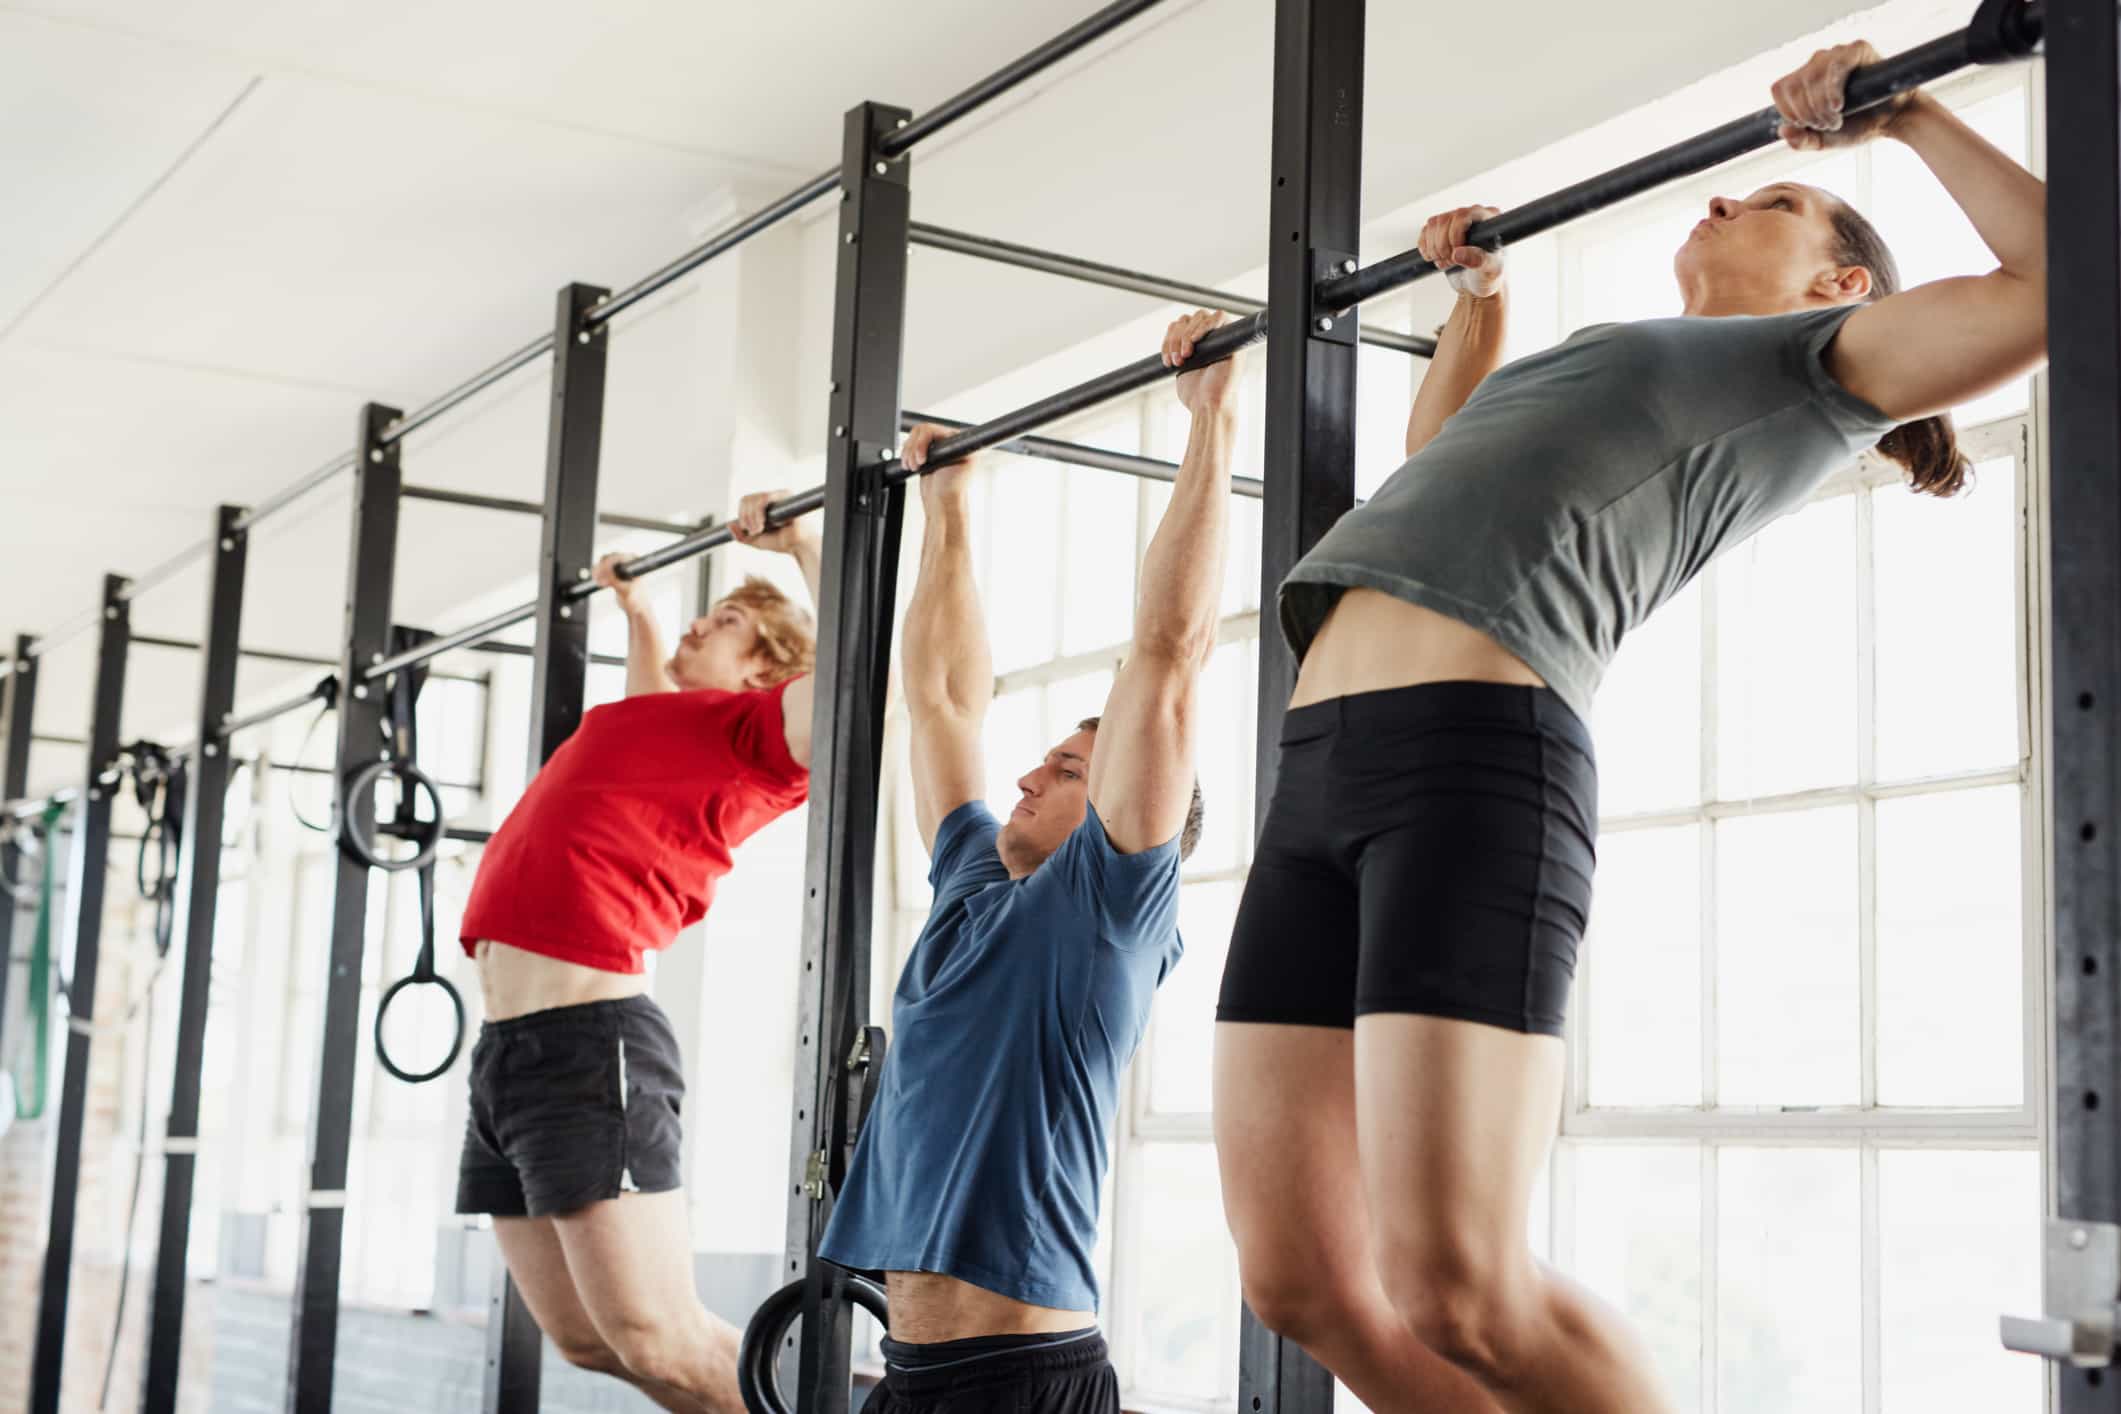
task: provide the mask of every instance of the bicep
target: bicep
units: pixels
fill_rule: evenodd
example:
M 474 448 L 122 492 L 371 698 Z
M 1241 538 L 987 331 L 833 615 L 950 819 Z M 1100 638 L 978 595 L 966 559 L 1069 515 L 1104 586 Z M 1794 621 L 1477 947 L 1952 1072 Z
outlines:
M 946 712 L 924 711 L 914 714 L 911 725 L 909 751 L 917 826 L 924 846 L 932 855 L 937 828 L 950 813 L 967 802 L 981 798 L 984 792 L 984 757 L 980 720 Z
M 1137 653 L 1122 665 L 1105 708 L 1092 757 L 1089 793 L 1114 847 L 1123 853 L 1138 853 L 1167 843 L 1181 831 L 1189 808 L 1195 776 L 1191 754 L 1197 663 L 1168 661 Z
M 1827 368 L 1843 387 L 1897 422 L 1912 421 L 1950 409 L 2036 367 L 2045 354 L 2046 293 L 2040 286 L 1999 270 L 1986 276 L 1952 278 L 1931 282 L 1864 306 L 1848 317 L 1825 354 Z
M 788 752 L 797 763 L 808 768 L 810 764 L 814 699 L 815 674 L 806 674 L 788 686 L 782 695 L 782 727 Z

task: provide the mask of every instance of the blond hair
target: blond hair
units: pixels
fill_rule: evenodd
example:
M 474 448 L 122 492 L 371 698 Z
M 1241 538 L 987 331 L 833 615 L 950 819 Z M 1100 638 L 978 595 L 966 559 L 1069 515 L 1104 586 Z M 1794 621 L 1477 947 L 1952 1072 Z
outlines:
M 815 660 L 815 630 L 813 617 L 770 581 L 757 575 L 747 575 L 740 585 L 717 602 L 743 607 L 753 614 L 757 635 L 756 652 L 769 663 L 769 687 L 811 671 Z

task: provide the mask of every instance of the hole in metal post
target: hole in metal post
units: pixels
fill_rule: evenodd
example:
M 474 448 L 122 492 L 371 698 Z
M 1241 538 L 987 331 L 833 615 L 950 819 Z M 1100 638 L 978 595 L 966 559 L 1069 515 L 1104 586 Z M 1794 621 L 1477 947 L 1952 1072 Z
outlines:
M 2100 1100 L 2097 1091 L 2086 1091 L 2083 1096 L 2083 1107 L 2088 1111 L 2095 1111 L 2099 1108 Z
M 2094 695 L 2090 692 L 2081 692 L 2078 698 L 2078 705 L 2081 710 L 2090 711 L 2095 703 Z

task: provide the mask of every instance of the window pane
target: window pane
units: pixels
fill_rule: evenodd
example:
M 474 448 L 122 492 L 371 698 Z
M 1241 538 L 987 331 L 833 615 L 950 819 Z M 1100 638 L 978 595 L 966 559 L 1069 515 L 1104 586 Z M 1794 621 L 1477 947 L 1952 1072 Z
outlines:
M 1399 351 L 1361 344 L 1358 349 L 1355 466 L 1359 477 L 1366 468 L 1379 476 L 1404 462 L 1405 429 L 1415 387 L 1412 357 Z M 1388 327 L 1397 328 L 1405 303 L 1397 302 L 1387 319 Z
M 1701 982 L 1700 873 L 1701 829 L 1697 826 L 1602 834 L 1598 842 L 1599 864 L 1584 969 L 1584 1015 L 1588 1033 L 1588 1100 L 1593 1106 L 1694 1105 L 1702 1100 L 1700 1009 Z
M 1161 1113 L 1208 1113 L 1211 1101 L 1214 1010 L 1231 932 L 1243 887 L 1239 881 L 1184 885 L 1180 895 L 1180 927 L 1186 953 L 1163 985 L 1156 1000 L 1152 1038 L 1151 1107 Z
M 1857 1414 L 1863 1407 L 1858 1153 L 1852 1149 L 1722 1149 L 1718 1157 L 1718 1414 Z
M 1135 1174 L 1140 1182 L 1137 1251 L 1129 1255 L 1139 1340 L 1135 1369 L 1139 1390 L 1192 1398 L 1230 1398 L 1235 1389 L 1238 1294 L 1235 1252 L 1224 1223 L 1214 1148 L 1206 1143 L 1143 1144 Z
M 1886 1151 L 1879 1153 L 1881 1348 L 1881 1407 L 1885 1414 L 1937 1414 L 1942 1411 L 1978 1411 L 1982 1414 L 2034 1414 L 2044 1408 L 2045 1371 L 2040 1361 L 2004 1351 L 1996 1339 L 1997 1313 L 2041 1310 L 2040 1260 L 2043 1207 L 2038 1154 L 2032 1151 Z
M 1070 655 L 1129 641 L 1132 632 L 1137 557 L 1135 531 L 1138 485 L 1132 477 L 1079 467 L 1069 472 L 1065 487 L 1066 556 L 1060 653 Z
M 1580 246 L 1577 288 L 1581 293 L 1576 328 L 1602 323 L 1680 315 L 1681 299 L 1673 271 L 1673 256 L 1702 214 L 1690 204 L 1683 209 L 1669 207 L 1611 235 Z
M 1093 716 L 1102 716 L 1112 689 L 1115 673 L 1106 670 L 1061 680 L 1050 684 L 1046 690 L 1045 738 L 1038 750 L 1022 769 L 1027 770 L 1042 758 L 1043 754 L 1079 730 L 1079 723 Z
M 1599 768 L 1600 809 L 1607 817 L 1697 805 L 1702 797 L 1701 746 L 1702 703 L 1701 596 L 1698 581 L 1673 598 L 1622 643 L 1599 690 L 1594 709 L 1594 730 Z
M 1663 1388 L 1683 1411 L 1698 1410 L 1700 1389 L 1702 1264 L 1700 1198 L 1701 1154 L 1695 1145 L 1637 1146 L 1587 1144 L 1575 1146 L 1572 1156 L 1576 1193 L 1573 1275 L 1622 1311 L 1644 1340 Z
M 2021 797 L 2017 786 L 1880 801 L 1876 808 L 1878 875 L 1878 1074 L 1880 1103 L 1894 1105 L 2017 1105 L 2023 1101 L 2023 906 L 2021 888 Z
M 2014 458 L 1980 462 L 1972 489 L 1947 502 L 1888 486 L 1873 494 L 1876 579 L 1877 774 L 1884 781 L 2011 765 L 2019 758 L 2019 704 L 2016 486 Z
M 1248 849 L 1251 840 L 1254 722 L 1256 715 L 1255 640 L 1226 644 L 1217 650 L 1197 685 L 1194 757 L 1204 805 L 1202 838 L 1185 868 L 1192 872 L 1234 868 L 1242 862 L 1241 850 Z
M 1845 806 L 1727 820 L 1716 827 L 1716 927 L 1720 1104 L 1735 1106 L 1851 1105 L 1859 1100 L 1859 993 L 1855 809 Z
M 1037 459 L 998 455 L 988 479 L 989 518 L 983 591 L 996 672 L 1004 672 L 1056 657 L 1058 619 L 1056 598 L 1060 576 L 1061 468 Z
M 1855 497 L 1836 496 L 1787 516 L 1723 558 L 1716 572 L 1718 791 L 1723 799 L 1743 799 L 1853 781 L 1856 769 L 1857 681 Z
M 983 740 L 987 769 L 986 798 L 999 817 L 1005 819 L 1022 795 L 1014 782 L 1038 765 L 1051 743 L 1045 739 L 1043 719 L 1043 692 L 1035 687 L 1010 693 L 995 699 L 984 722 Z

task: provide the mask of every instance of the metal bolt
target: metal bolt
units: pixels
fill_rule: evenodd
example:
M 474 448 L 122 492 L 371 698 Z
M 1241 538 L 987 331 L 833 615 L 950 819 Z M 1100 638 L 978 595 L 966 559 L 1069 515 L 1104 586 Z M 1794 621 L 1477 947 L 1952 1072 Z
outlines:
M 852 232 L 847 232 L 844 237 L 844 243 L 851 246 L 856 243 L 856 233 Z
M 873 170 L 876 175 L 881 176 L 886 175 L 888 168 L 887 163 L 883 161 L 878 161 L 873 165 Z
M 910 119 L 903 117 L 895 121 L 895 128 L 899 129 L 903 129 L 910 125 Z
M 1351 275 L 1355 273 L 1358 267 L 1356 260 L 1352 258 L 1342 259 L 1339 265 L 1340 273 Z
M 840 383 L 836 380 L 832 380 L 829 385 L 829 391 L 833 393 L 840 391 Z
M 558 617 L 562 619 L 571 619 L 572 611 L 570 606 L 563 605 L 558 608 Z
M 888 463 L 894 459 L 895 452 L 890 448 L 884 448 L 879 451 L 879 461 L 883 463 Z
M 390 750 L 386 748 L 379 751 L 379 760 L 386 762 L 392 760 L 392 754 Z
M 108 620 L 115 621 L 118 617 L 118 609 L 114 606 L 110 606 L 105 608 L 104 617 Z
M 352 695 L 357 699 L 365 699 L 368 695 L 368 689 L 365 684 L 357 684 L 352 691 Z
M 586 566 L 578 569 L 576 577 L 578 581 L 587 581 L 591 579 L 592 575 L 592 570 Z
M 833 431 L 834 437 L 844 437 L 846 430 L 845 425 L 835 425 Z
M 218 746 L 214 743 L 209 742 L 203 745 L 203 752 L 206 757 L 211 758 L 218 756 L 219 752 Z
M 102 795 L 101 791 L 95 788 L 91 788 L 88 793 L 88 797 L 92 802 L 100 800 Z
M 594 307 L 600 307 L 608 303 L 611 297 L 608 293 L 604 294 L 600 294 L 594 301 Z
M 577 344 L 584 345 L 590 344 L 591 336 L 589 332 L 585 330 L 578 333 L 577 338 Z
M 232 551 L 235 547 L 235 542 L 233 538 L 225 538 L 220 541 L 220 549 L 225 552 Z
M 379 448 L 369 450 L 369 459 L 372 464 L 380 464 L 384 459 L 384 452 Z
M 2069 1245 L 2076 1250 L 2083 1250 L 2089 1245 L 2089 1234 L 2087 1230 L 2080 1227 L 2072 1230 L 2069 1237 Z
M 1320 332 L 1330 332 L 1334 326 L 1334 320 L 1329 316 L 1320 316 L 1317 321 L 1317 327 Z
M 383 655 L 379 652 L 372 652 L 369 659 L 371 665 L 380 664 L 383 660 Z

